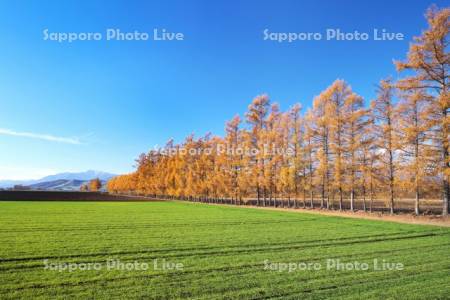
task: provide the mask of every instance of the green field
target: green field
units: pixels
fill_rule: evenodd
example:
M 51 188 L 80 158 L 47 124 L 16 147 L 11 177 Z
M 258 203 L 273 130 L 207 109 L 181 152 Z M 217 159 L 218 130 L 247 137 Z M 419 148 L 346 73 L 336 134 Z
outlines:
M 56 298 L 77 298 L 116 299 L 125 297 L 151 299 L 191 298 L 198 299 L 264 299 L 269 298 L 292 299 L 323 299 L 332 297 L 338 299 L 448 299 L 450 294 L 450 229 L 429 226 L 411 225 L 286 212 L 174 202 L 0 202 L 0 299 L 39 297 L 43 299 Z M 327 267 L 327 258 L 335 261 L 368 264 L 368 270 L 339 270 Z M 114 266 L 107 268 L 107 260 L 119 261 L 123 264 L 137 262 L 143 268 L 147 262 L 148 270 L 124 270 Z M 403 263 L 403 270 L 374 270 L 373 259 L 390 263 Z M 68 271 L 62 269 L 70 263 L 76 263 L 79 268 L 97 263 L 97 269 Z M 295 263 L 298 270 L 284 271 L 273 268 L 278 263 Z M 163 258 L 168 263 L 178 263 L 178 269 L 162 269 Z M 300 270 L 306 263 L 315 264 L 317 269 Z M 51 269 L 45 269 L 45 261 L 52 265 Z

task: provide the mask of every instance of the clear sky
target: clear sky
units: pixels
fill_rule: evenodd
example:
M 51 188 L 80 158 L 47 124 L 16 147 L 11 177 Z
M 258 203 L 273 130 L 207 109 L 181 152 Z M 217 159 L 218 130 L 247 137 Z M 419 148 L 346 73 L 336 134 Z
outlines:
M 338 78 L 344 79 L 368 101 L 374 96 L 374 86 L 380 79 L 390 75 L 398 77 L 391 60 L 404 58 L 411 38 L 427 26 L 423 13 L 433 2 L 441 7 L 448 6 L 448 1 L 351 1 L 347 0 L 309 1 L 195 1 L 4 1 L 0 5 L 0 179 L 28 179 L 63 171 L 80 171 L 91 169 L 120 173 L 131 171 L 134 159 L 141 153 L 163 143 L 172 137 L 178 142 L 191 133 L 202 135 L 207 132 L 222 134 L 225 121 L 238 113 L 242 115 L 254 96 L 265 92 L 284 109 L 299 101 L 306 107 L 311 105 L 312 98 Z M 290 43 L 264 40 L 263 30 L 271 32 L 324 32 L 337 27 L 344 32 L 368 32 L 371 37 L 368 41 L 298 41 Z M 102 40 L 65 42 L 44 39 L 44 29 L 50 32 L 99 32 L 103 34 Z M 141 31 L 151 33 L 150 41 L 106 41 L 105 30 L 115 27 L 123 32 Z M 154 28 L 184 34 L 184 41 L 152 41 Z M 403 33 L 404 41 L 374 41 L 371 36 L 374 29 Z

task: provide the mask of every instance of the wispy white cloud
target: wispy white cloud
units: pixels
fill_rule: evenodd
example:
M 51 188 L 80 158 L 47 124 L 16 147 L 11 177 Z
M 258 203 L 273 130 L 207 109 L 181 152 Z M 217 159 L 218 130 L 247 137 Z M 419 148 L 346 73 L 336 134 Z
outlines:
M 43 134 L 27 132 L 18 132 L 13 130 L 2 128 L 0 128 L 0 135 L 6 135 L 10 136 L 23 137 L 37 139 L 53 142 L 57 142 L 62 143 L 77 145 L 81 144 L 81 143 L 78 138 L 56 136 L 48 134 Z

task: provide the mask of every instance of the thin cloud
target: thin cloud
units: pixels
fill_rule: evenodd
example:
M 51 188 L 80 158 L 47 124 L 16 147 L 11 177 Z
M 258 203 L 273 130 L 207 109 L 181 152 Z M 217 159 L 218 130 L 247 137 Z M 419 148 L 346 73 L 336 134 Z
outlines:
M 6 135 L 10 136 L 23 137 L 37 139 L 53 142 L 57 142 L 62 143 L 77 145 L 81 144 L 81 143 L 77 138 L 63 137 L 56 136 L 48 134 L 42 134 L 27 132 L 18 132 L 13 130 L 2 128 L 0 128 L 0 135 Z

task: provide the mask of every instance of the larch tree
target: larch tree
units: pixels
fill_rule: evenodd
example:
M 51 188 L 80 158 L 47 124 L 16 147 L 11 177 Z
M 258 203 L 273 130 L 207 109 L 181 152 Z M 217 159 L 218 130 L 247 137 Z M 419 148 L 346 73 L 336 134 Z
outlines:
M 227 168 L 231 178 L 230 183 L 231 187 L 231 197 L 237 200 L 241 198 L 241 192 L 239 188 L 239 179 L 241 168 L 241 160 L 242 158 L 238 151 L 240 147 L 241 133 L 239 128 L 241 121 L 240 116 L 235 116 L 231 121 L 227 122 L 225 130 L 226 131 L 225 142 L 223 150 L 225 152 L 227 159 Z
M 424 177 L 426 174 L 427 167 L 430 163 L 430 155 L 433 153 L 430 148 L 430 142 L 428 128 L 429 123 L 428 116 L 429 100 L 426 94 L 419 89 L 415 90 L 409 90 L 403 94 L 398 106 L 399 124 L 399 137 L 401 142 L 400 153 L 400 157 L 402 161 L 402 165 L 408 177 L 412 183 L 412 187 L 415 195 L 415 212 L 417 216 L 420 212 L 419 202 L 421 196 Z M 406 189 L 410 187 L 409 182 L 406 182 Z
M 386 79 L 381 81 L 378 87 L 377 96 L 371 103 L 371 111 L 374 122 L 373 127 L 373 133 L 375 137 L 375 142 L 378 148 L 380 159 L 383 164 L 383 175 L 387 182 L 389 192 L 388 201 L 391 214 L 394 214 L 395 182 L 395 176 L 396 166 L 395 155 L 398 147 L 395 126 L 395 109 L 393 97 L 394 97 L 394 88 L 390 79 Z
M 346 174 L 346 165 L 345 156 L 346 148 L 345 139 L 346 123 L 348 120 L 348 116 L 346 113 L 346 105 L 347 99 L 352 93 L 351 88 L 342 80 L 336 80 L 326 91 L 325 99 L 329 99 L 328 110 L 326 113 L 327 120 L 330 127 L 330 150 L 333 155 L 334 160 L 333 181 L 333 188 L 337 191 L 339 198 L 339 209 L 342 210 L 343 208 L 344 182 Z
M 305 116 L 305 125 L 304 146 L 305 176 L 305 187 L 309 192 L 309 196 L 310 208 L 314 208 L 314 182 L 315 160 L 316 148 L 314 142 L 315 131 L 313 128 L 314 116 L 312 111 L 309 109 Z
M 198 181 L 197 176 L 195 169 L 197 163 L 196 162 L 198 156 L 191 155 L 189 154 L 196 150 L 196 144 L 193 135 L 190 135 L 185 138 L 183 145 L 183 149 L 184 149 L 183 153 L 185 168 L 185 174 L 184 172 L 185 179 L 185 183 L 186 187 L 185 190 L 185 194 L 189 196 L 191 199 L 197 197 L 196 182 Z
M 89 181 L 89 190 L 93 192 L 96 192 L 100 190 L 102 186 L 102 184 L 99 178 L 96 178 Z
M 368 114 L 366 123 L 362 130 L 360 145 L 359 165 L 361 192 L 363 200 L 363 210 L 366 211 L 367 209 L 366 198 L 368 192 L 369 196 L 369 208 L 370 212 L 372 212 L 375 189 L 378 184 L 377 178 L 378 168 L 378 158 L 379 152 L 375 142 L 375 131 L 373 127 L 374 123 L 373 118 Z
M 330 100 L 328 90 L 326 90 L 313 100 L 312 116 L 311 129 L 313 132 L 314 144 L 318 145 L 317 153 L 316 158 L 317 156 L 318 164 L 316 170 L 317 175 L 320 177 L 321 195 L 321 208 L 328 207 L 329 209 L 331 177 L 331 171 L 332 167 L 331 163 L 330 140 L 331 130 L 330 117 L 331 119 L 330 110 Z
M 233 194 L 232 190 L 231 175 L 229 171 L 228 158 L 226 153 L 216 150 L 223 146 L 224 142 L 223 139 L 217 136 L 213 136 L 205 150 L 205 154 L 210 157 L 211 165 L 211 174 L 209 177 L 209 188 L 211 197 L 210 202 L 216 203 L 218 198 L 221 196 L 231 197 Z M 238 204 L 236 197 L 234 200 L 234 204 Z
M 280 125 L 280 133 L 277 144 L 278 144 L 275 150 L 277 159 L 280 163 L 281 167 L 279 170 L 280 173 L 282 168 L 286 169 L 288 174 L 284 192 L 284 198 L 288 197 L 287 207 L 293 207 L 291 206 L 297 207 L 297 195 L 295 191 L 296 181 L 298 178 L 296 172 L 299 172 L 295 165 L 294 147 L 294 126 L 292 116 L 290 110 L 282 114 Z M 298 188 L 298 182 L 297 185 Z
M 264 172 L 264 146 L 262 140 L 264 133 L 266 122 L 266 117 L 268 113 L 270 101 L 267 95 L 256 96 L 248 107 L 248 111 L 246 114 L 247 123 L 251 126 L 251 133 L 250 137 L 251 139 L 252 161 L 251 163 L 253 184 L 256 190 L 257 198 L 257 205 L 260 205 L 260 201 L 262 192 L 262 184 Z
M 429 126 L 433 133 L 432 137 L 434 146 L 438 149 L 439 157 L 436 159 L 439 164 L 439 174 L 442 183 L 443 215 L 448 215 L 450 197 L 449 192 L 450 163 L 449 150 L 449 128 L 450 124 L 449 115 L 450 106 L 449 83 L 449 75 L 450 55 L 448 51 L 449 46 L 450 16 L 450 8 L 445 8 L 440 10 L 435 7 L 432 7 L 426 11 L 426 18 L 428 22 L 428 29 L 422 32 L 421 36 L 415 38 L 415 42 L 410 47 L 406 61 L 402 62 L 396 62 L 398 71 L 408 70 L 415 73 L 398 81 L 397 86 L 400 90 L 412 90 L 419 89 L 426 93 L 432 97 L 432 108 L 429 113 L 430 121 Z
M 250 152 L 254 144 L 254 138 L 251 131 L 248 129 L 241 129 L 241 137 L 240 146 L 238 149 L 241 155 L 241 163 L 238 181 L 239 188 L 241 192 L 243 197 L 253 196 L 255 192 L 256 181 L 255 179 L 256 169 L 255 165 L 256 161 L 255 160 L 256 154 Z
M 292 130 L 290 141 L 292 149 L 291 175 L 293 183 L 294 202 L 294 206 L 297 207 L 299 203 L 297 203 L 300 191 L 301 188 L 302 192 L 302 199 L 303 207 L 307 206 L 305 202 L 306 196 L 306 184 L 307 186 L 306 177 L 306 165 L 304 159 L 305 157 L 303 145 L 304 133 L 304 128 L 302 118 L 300 114 L 301 108 L 301 104 L 296 104 L 292 106 L 288 113 L 289 114 L 290 126 Z
M 280 193 L 280 198 L 283 199 L 287 198 L 287 206 L 291 208 L 291 199 L 295 184 L 294 168 L 293 163 L 293 157 L 287 153 L 291 146 L 292 129 L 291 125 L 290 115 L 287 113 L 282 114 L 280 119 L 278 133 L 275 144 L 272 150 L 274 153 L 274 160 L 278 166 L 275 170 L 276 176 L 275 184 L 277 185 L 277 189 Z
M 364 106 L 362 97 L 352 92 L 345 100 L 345 110 L 344 114 L 346 120 L 344 134 L 345 155 L 347 161 L 346 166 L 350 196 L 350 210 L 354 212 L 355 206 L 355 200 L 356 186 L 358 181 L 358 175 L 361 167 L 359 166 L 362 147 L 362 143 L 364 139 L 365 129 L 368 123 L 367 111 Z M 364 206 L 365 208 L 365 201 Z
M 261 142 L 260 148 L 262 152 L 263 170 L 263 176 L 261 181 L 263 188 L 263 206 L 267 205 L 266 201 L 268 197 L 269 204 L 276 198 L 277 190 L 277 176 L 283 162 L 283 158 L 276 150 L 284 144 L 284 139 L 281 123 L 284 115 L 280 111 L 278 104 L 273 103 L 270 108 L 270 112 L 265 121 L 265 127 L 263 130 L 263 135 Z

